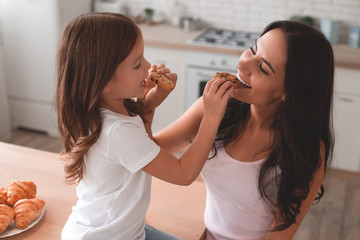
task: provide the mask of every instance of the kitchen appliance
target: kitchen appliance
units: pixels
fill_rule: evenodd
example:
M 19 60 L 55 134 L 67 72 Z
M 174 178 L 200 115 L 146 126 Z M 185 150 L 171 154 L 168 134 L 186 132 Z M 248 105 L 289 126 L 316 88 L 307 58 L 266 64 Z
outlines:
M 209 52 L 197 51 L 191 51 L 187 53 L 186 86 L 186 108 L 190 107 L 193 102 L 202 95 L 206 82 L 213 78 L 216 72 L 228 72 L 233 74 L 237 74 L 237 64 L 239 60 L 239 55 L 222 54 Z M 201 45 L 238 50 L 245 50 L 254 44 L 254 42 L 260 35 L 259 33 L 227 30 L 210 28 L 201 33 L 189 42 L 190 44 Z
M 16 128 L 20 127 L 47 133 L 52 136 L 58 136 L 57 123 L 57 118 L 54 101 L 55 101 L 56 81 L 56 55 L 58 40 L 64 27 L 68 21 L 74 17 L 91 10 L 92 0 L 2 0 L 3 46 L 3 50 L 4 68 L 12 127 Z
M 195 39 L 190 40 L 190 44 L 201 45 L 205 45 L 210 46 L 227 48 L 244 50 L 253 45 L 255 39 L 259 38 L 260 34 L 259 33 L 243 31 L 236 31 L 232 30 L 222 29 L 209 28 L 204 31 L 194 38 Z
M 200 18 L 186 17 L 182 17 L 180 20 L 180 27 L 183 31 L 187 32 L 192 31 L 196 31 L 201 29 L 202 27 L 202 23 Z

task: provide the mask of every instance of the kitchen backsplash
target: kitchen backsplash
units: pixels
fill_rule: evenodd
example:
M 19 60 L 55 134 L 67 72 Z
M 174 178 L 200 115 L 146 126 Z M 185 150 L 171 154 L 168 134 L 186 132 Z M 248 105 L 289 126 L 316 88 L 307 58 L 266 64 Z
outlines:
M 360 26 L 360 0 L 259 0 L 255 1 L 251 0 L 164 0 L 114 0 L 124 4 L 129 14 L 135 16 L 143 12 L 145 8 L 149 7 L 154 9 L 156 14 L 163 14 L 169 23 L 173 17 L 177 15 L 183 15 L 200 18 L 208 25 L 215 27 L 238 30 L 254 31 L 259 32 L 269 23 L 274 20 L 283 19 L 288 19 L 294 15 L 298 15 L 303 16 L 307 15 L 312 16 L 315 20 L 315 26 L 319 26 L 319 18 L 327 18 L 340 21 L 340 28 L 339 41 L 345 43 L 348 41 L 349 29 L 352 25 Z

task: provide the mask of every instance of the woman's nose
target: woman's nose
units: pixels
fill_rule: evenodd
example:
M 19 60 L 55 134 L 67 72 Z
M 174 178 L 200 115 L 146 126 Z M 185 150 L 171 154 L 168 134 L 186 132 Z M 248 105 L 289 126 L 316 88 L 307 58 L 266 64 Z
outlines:
M 238 64 L 238 68 L 242 73 L 242 74 L 246 75 L 250 75 L 252 70 L 256 64 L 257 60 L 257 56 L 252 55 L 249 51 L 251 50 L 247 50 L 241 55 Z
M 239 71 L 244 75 L 250 75 L 250 71 L 251 72 L 249 68 L 249 64 L 248 60 L 244 59 L 240 59 L 237 65 Z

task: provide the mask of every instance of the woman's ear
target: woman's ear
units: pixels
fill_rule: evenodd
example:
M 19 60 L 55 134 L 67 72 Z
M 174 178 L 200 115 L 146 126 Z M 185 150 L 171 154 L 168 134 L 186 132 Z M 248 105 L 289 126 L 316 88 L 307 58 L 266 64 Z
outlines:
M 282 101 L 284 102 L 286 98 L 286 95 L 284 93 L 282 96 Z

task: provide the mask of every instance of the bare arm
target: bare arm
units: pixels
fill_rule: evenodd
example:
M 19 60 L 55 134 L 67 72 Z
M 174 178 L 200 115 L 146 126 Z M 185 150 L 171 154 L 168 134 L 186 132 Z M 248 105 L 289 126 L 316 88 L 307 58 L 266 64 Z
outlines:
M 149 75 L 146 80 L 147 87 L 143 98 L 139 99 L 143 104 L 141 106 L 142 110 L 140 115 L 144 123 L 146 131 L 147 131 L 150 138 L 153 139 L 151 127 L 156 107 L 158 107 L 166 98 L 170 94 L 172 90 L 167 90 L 157 86 L 154 82 L 150 80 Z M 150 76 L 150 72 L 157 72 L 165 75 L 170 79 L 171 79 L 175 85 L 177 81 L 177 76 L 175 73 L 171 73 L 170 69 L 166 68 L 164 64 L 160 64 L 159 66 L 153 64 L 148 71 Z
M 212 145 L 216 135 L 219 124 L 224 114 L 228 99 L 233 90 L 228 83 L 224 83 L 223 79 L 213 79 L 206 85 L 202 101 L 203 103 L 203 117 L 201 117 L 201 100 L 189 113 L 189 110 L 183 119 L 194 120 L 199 122 L 199 128 L 192 144 L 179 160 L 164 149 L 175 149 L 174 145 L 185 142 L 187 138 L 191 138 L 194 134 L 197 124 L 191 125 L 190 121 L 184 124 L 188 126 L 192 125 L 193 130 L 188 131 L 180 136 L 173 139 L 176 144 L 166 144 L 168 137 L 174 136 L 178 131 L 173 129 L 178 126 L 184 129 L 180 121 L 175 122 L 173 126 L 155 136 L 155 140 L 159 143 L 159 145 L 164 147 L 153 161 L 143 168 L 143 170 L 153 176 L 168 182 L 181 185 L 187 185 L 193 182 L 199 174 L 211 150 Z
M 204 113 L 203 108 L 203 101 L 202 96 L 178 119 L 174 122 L 165 128 L 154 135 L 155 141 L 160 147 L 167 151 L 171 153 L 175 153 L 187 146 L 193 141 L 195 137 L 198 132 Z
M 313 203 L 317 195 L 322 183 L 324 176 L 325 171 L 324 168 L 325 156 L 324 151 L 324 147 L 322 144 L 321 151 L 321 165 L 315 174 L 312 182 L 310 186 L 310 191 L 307 197 L 303 202 L 300 208 L 300 212 L 296 219 L 296 224 L 293 224 L 288 228 L 284 230 L 275 232 L 269 231 L 263 240 L 275 240 L 279 239 L 284 240 L 291 240 L 294 236 L 303 219 L 304 219 L 306 215 Z M 269 229 L 273 229 L 278 224 L 275 219 Z

